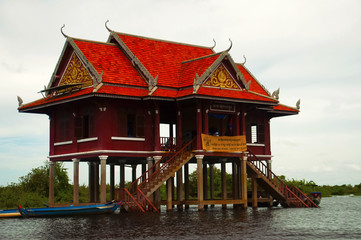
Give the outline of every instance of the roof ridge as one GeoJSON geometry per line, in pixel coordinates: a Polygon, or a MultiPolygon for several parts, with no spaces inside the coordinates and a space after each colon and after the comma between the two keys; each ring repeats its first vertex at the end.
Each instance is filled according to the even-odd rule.
{"type": "Polygon", "coordinates": [[[67,37],[73,40],[86,42],[95,43],[107,45],[113,46],[117,46],[116,45],[115,43],[105,42],[98,41],[94,40],[83,39],[79,38],[67,37]]]}
{"type": "Polygon", "coordinates": [[[206,58],[211,57],[222,54],[224,51],[223,52],[219,52],[208,55],[207,55],[200,57],[192,59],[186,60],[180,63],[182,64],[190,62],[195,61],[201,60],[206,58]]]}
{"type": "Polygon", "coordinates": [[[183,45],[193,47],[197,47],[201,48],[210,49],[213,51],[213,49],[214,48],[205,46],[194,44],[185,43],[174,41],[161,39],[149,37],[143,36],[132,34],[121,32],[113,31],[114,33],[128,36],[140,38],[148,40],[150,40],[162,42],[174,44],[183,45]]]}

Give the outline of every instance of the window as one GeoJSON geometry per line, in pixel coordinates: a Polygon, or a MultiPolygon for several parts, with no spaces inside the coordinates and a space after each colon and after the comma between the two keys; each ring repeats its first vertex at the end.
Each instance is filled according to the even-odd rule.
{"type": "Polygon", "coordinates": [[[145,133],[143,132],[145,132],[144,127],[145,129],[145,119],[144,115],[140,111],[136,114],[134,110],[127,110],[121,109],[118,113],[118,132],[119,136],[128,137],[144,137],[145,133]]]}
{"type": "Polygon", "coordinates": [[[57,138],[56,136],[57,141],[66,141],[70,139],[70,114],[65,112],[61,113],[60,113],[58,118],[59,124],[57,127],[57,138]]]}
{"type": "Polygon", "coordinates": [[[83,114],[75,117],[74,124],[75,137],[79,139],[85,138],[89,138],[94,136],[94,116],[92,112],[91,111],[87,111],[83,114]]]}
{"type": "Polygon", "coordinates": [[[251,125],[251,143],[264,143],[265,139],[264,131],[264,125],[260,124],[255,124],[251,125]]]}

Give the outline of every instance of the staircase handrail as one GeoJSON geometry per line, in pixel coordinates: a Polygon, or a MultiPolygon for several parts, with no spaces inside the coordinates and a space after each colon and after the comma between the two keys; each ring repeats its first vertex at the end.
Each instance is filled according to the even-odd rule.
{"type": "Polygon", "coordinates": [[[158,213],[159,213],[159,211],[149,199],[150,198],[147,198],[143,192],[138,188],[137,189],[137,190],[149,205],[152,206],[153,209],[158,213]]]}
{"type": "MultiPolygon", "coordinates": [[[[309,207],[300,197],[296,195],[296,193],[290,190],[285,182],[281,179],[268,168],[253,152],[248,149],[247,149],[250,154],[256,159],[260,166],[258,166],[253,162],[249,160],[264,176],[268,179],[280,190],[281,190],[287,199],[291,199],[289,195],[291,195],[297,199],[302,204],[306,207],[308,208],[309,207]],[[268,175],[263,171],[267,170],[268,175]]],[[[298,188],[298,193],[302,193],[303,197],[304,195],[298,188]]]]}
{"type": "Polygon", "coordinates": [[[145,211],[141,205],[139,203],[133,196],[125,187],[124,190],[128,195],[137,205],[144,214],[145,212],[145,211]]]}
{"type": "Polygon", "coordinates": [[[193,143],[195,139],[193,139],[187,143],[179,150],[175,152],[169,154],[168,156],[170,156],[168,160],[161,166],[160,165],[162,159],[160,160],[155,164],[154,164],[152,168],[154,168],[158,165],[161,167],[157,167],[155,171],[146,179],[141,183],[138,186],[138,188],[142,188],[144,185],[145,184],[149,182],[154,176],[158,175],[159,172],[161,172],[166,169],[167,166],[170,166],[170,164],[178,155],[183,154],[185,149],[186,149],[190,146],[192,146],[191,144],[193,143]]]}
{"type": "Polygon", "coordinates": [[[145,185],[142,183],[148,182],[151,177],[153,177],[156,172],[159,172],[160,168],[161,167],[158,167],[162,161],[163,163],[165,159],[170,158],[165,162],[169,164],[169,160],[171,160],[173,156],[177,155],[176,154],[184,149],[191,144],[194,140],[193,138],[192,140],[185,144],[180,150],[176,151],[178,146],[179,149],[180,144],[178,145],[174,148],[170,149],[166,155],[165,155],[159,160],[150,168],[134,181],[128,186],[129,191],[130,190],[134,189],[134,186],[136,186],[140,187],[140,185],[145,185]],[[145,179],[139,186],[138,184],[140,181],[140,179],[145,179]]]}

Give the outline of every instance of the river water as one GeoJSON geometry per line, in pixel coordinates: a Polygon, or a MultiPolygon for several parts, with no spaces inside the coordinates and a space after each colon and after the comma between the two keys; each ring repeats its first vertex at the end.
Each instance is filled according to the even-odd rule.
{"type": "Polygon", "coordinates": [[[210,208],[199,213],[196,206],[180,213],[175,209],[169,213],[164,211],[160,214],[152,213],[143,214],[139,213],[118,213],[110,215],[67,217],[39,218],[27,218],[0,219],[0,239],[210,239],[303,239],[361,239],[361,196],[342,196],[338,197],[322,198],[320,209],[302,209],[277,207],[273,208],[259,208],[255,211],[251,208],[246,210],[238,209],[228,206],[228,210],[223,210],[219,207],[210,208]]]}

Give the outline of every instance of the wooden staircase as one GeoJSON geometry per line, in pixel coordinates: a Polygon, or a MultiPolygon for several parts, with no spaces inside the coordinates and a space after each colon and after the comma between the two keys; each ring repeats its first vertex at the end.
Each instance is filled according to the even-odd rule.
{"type": "Polygon", "coordinates": [[[257,184],[259,185],[266,191],[275,199],[280,202],[281,205],[285,207],[306,208],[318,208],[319,206],[314,203],[309,197],[296,187],[288,187],[283,180],[277,176],[261,161],[251,152],[249,150],[249,154],[256,160],[252,161],[248,160],[247,163],[247,172],[249,176],[256,177],[257,184]]]}
{"type": "Polygon", "coordinates": [[[166,181],[171,177],[174,176],[177,171],[191,159],[195,156],[192,152],[194,139],[184,145],[178,150],[174,149],[170,149],[168,154],[155,163],[150,169],[137,179],[125,190],[129,206],[138,206],[142,212],[155,210],[154,211],[158,212],[158,210],[148,198],[166,181]],[[132,193],[127,189],[135,189],[132,193]],[[139,184],[138,184],[144,178],[146,179],[139,184]]]}

